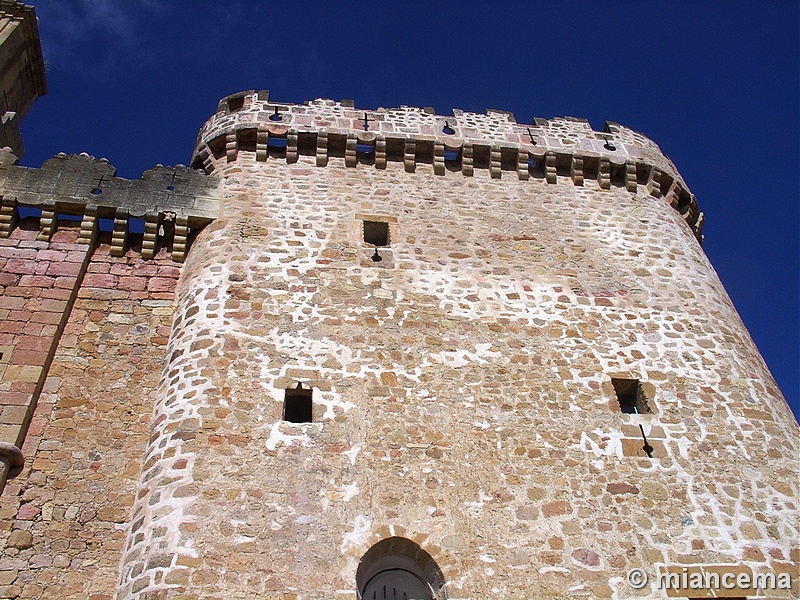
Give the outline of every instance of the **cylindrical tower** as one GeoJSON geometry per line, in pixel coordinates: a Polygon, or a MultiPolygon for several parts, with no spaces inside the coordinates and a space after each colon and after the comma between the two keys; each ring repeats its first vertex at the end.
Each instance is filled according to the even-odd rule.
{"type": "Polygon", "coordinates": [[[658,596],[658,572],[728,565],[753,573],[784,573],[797,561],[797,424],[699,244],[702,217],[690,192],[669,160],[646,137],[610,122],[601,134],[579,119],[540,119],[523,126],[507,113],[436,115],[429,109],[355,110],[351,103],[319,100],[298,106],[271,102],[266,92],[246,92],[225,98],[198,137],[193,165],[221,178],[222,214],[195,239],[181,276],[175,320],[122,565],[120,598],[393,598],[546,598],[658,596]],[[652,580],[642,589],[631,589],[624,577],[633,568],[643,568],[652,580]]]}

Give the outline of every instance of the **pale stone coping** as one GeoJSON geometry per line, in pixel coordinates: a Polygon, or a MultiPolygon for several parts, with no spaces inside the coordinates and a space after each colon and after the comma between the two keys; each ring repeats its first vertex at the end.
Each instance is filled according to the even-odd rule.
{"type": "Polygon", "coordinates": [[[133,216],[143,218],[147,212],[171,212],[209,221],[217,217],[219,209],[218,180],[179,164],[173,167],[159,165],[145,172],[140,179],[130,180],[116,176],[116,169],[105,159],[97,159],[89,155],[67,155],[62,153],[44,162],[40,169],[7,164],[0,169],[0,197],[16,200],[18,204],[36,206],[54,205],[60,213],[82,215],[86,206],[95,206],[101,217],[108,217],[121,208],[133,216]]]}

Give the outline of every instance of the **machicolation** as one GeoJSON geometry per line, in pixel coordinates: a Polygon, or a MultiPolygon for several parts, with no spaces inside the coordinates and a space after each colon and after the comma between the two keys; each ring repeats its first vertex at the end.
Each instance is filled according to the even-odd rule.
{"type": "Polygon", "coordinates": [[[584,186],[584,179],[595,179],[602,190],[615,185],[634,191],[640,183],[656,198],[664,197],[684,218],[700,240],[703,219],[694,198],[672,164],[649,139],[618,124],[608,122],[604,132],[594,132],[586,120],[574,118],[535,119],[532,125],[517,124],[511,113],[491,110],[484,115],[455,110],[452,117],[435,115],[432,110],[407,107],[369,111],[355,109],[352,102],[319,99],[301,106],[270,102],[268,91],[250,91],[231,95],[220,102],[215,116],[206,123],[199,133],[192,165],[211,174],[215,169],[215,160],[235,161],[240,150],[254,152],[258,162],[280,157],[290,164],[298,162],[298,156],[314,156],[316,166],[326,166],[330,157],[344,158],[347,168],[362,164],[385,170],[387,161],[402,162],[406,172],[414,172],[417,164],[433,165],[435,175],[444,175],[446,171],[458,171],[471,177],[476,169],[488,169],[492,178],[501,179],[504,171],[515,173],[520,181],[535,177],[555,185],[558,176],[570,177],[575,186],[584,186]]]}

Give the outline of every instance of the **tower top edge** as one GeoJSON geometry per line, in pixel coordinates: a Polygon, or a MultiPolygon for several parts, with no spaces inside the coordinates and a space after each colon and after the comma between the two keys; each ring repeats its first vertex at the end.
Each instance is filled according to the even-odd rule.
{"type": "Polygon", "coordinates": [[[510,111],[488,108],[481,114],[453,108],[452,115],[438,115],[433,108],[402,105],[392,108],[379,107],[372,109],[358,108],[352,100],[336,100],[317,98],[300,104],[280,102],[271,99],[269,90],[247,90],[228,95],[220,100],[215,113],[200,129],[195,150],[222,133],[255,127],[276,132],[283,127],[300,131],[325,131],[329,133],[352,134],[366,141],[376,136],[413,138],[418,140],[441,141],[447,146],[459,146],[465,143],[501,146],[525,147],[534,152],[549,151],[607,156],[616,162],[632,159],[650,162],[677,173],[675,166],[653,141],[641,133],[612,121],[606,121],[602,131],[594,130],[587,119],[570,116],[546,118],[534,117],[531,123],[519,123],[510,111]]]}
{"type": "Polygon", "coordinates": [[[401,106],[397,108],[360,109],[350,100],[337,101],[320,98],[300,104],[271,101],[269,91],[248,90],[226,96],[219,102],[216,112],[200,129],[190,164],[209,173],[215,172],[217,160],[236,161],[240,150],[252,151],[255,161],[265,161],[274,146],[288,163],[297,162],[299,154],[315,154],[316,166],[327,166],[329,151],[345,158],[344,167],[355,167],[358,163],[358,152],[374,153],[375,168],[384,168],[387,160],[402,161],[406,171],[414,171],[417,161],[433,164],[434,174],[444,175],[448,158],[468,177],[475,168],[489,167],[492,178],[501,179],[503,169],[514,165],[519,179],[526,180],[539,168],[548,183],[557,183],[559,172],[569,175],[575,185],[583,185],[585,168],[597,176],[601,188],[608,189],[614,176],[633,192],[641,182],[650,195],[666,198],[683,217],[700,241],[703,217],[694,198],[672,162],[654,142],[638,132],[608,120],[602,132],[593,130],[588,120],[574,117],[534,118],[532,124],[519,124],[509,111],[488,109],[482,114],[455,109],[452,116],[438,115],[433,108],[401,106]]]}

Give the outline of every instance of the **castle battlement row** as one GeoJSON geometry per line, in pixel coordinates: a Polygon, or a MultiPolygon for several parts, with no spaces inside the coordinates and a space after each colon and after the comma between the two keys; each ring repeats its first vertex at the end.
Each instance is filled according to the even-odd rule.
{"type": "MultiPolygon", "coordinates": [[[[0,163],[0,239],[8,238],[18,223],[21,214],[41,214],[37,241],[50,241],[57,228],[59,219],[82,222],[78,243],[93,245],[100,230],[102,220],[113,220],[111,248],[112,256],[122,256],[128,248],[128,236],[140,228],[143,234],[142,255],[145,259],[153,258],[159,247],[170,247],[173,260],[183,262],[192,233],[200,230],[217,216],[219,205],[216,178],[180,165],[173,167],[157,166],[148,170],[137,181],[116,177],[116,169],[105,159],[96,159],[88,155],[67,155],[63,153],[46,161],[40,169],[0,163]]],[[[9,161],[16,160],[12,154],[0,152],[9,161]]]]}
{"type": "Polygon", "coordinates": [[[289,163],[297,162],[300,156],[313,156],[316,166],[326,166],[330,158],[343,158],[346,167],[366,164],[385,170],[387,162],[403,163],[405,171],[412,172],[420,165],[432,165],[434,174],[442,176],[447,172],[458,172],[472,177],[476,169],[485,170],[495,179],[514,172],[520,181],[536,177],[554,185],[561,175],[580,187],[588,180],[595,180],[602,190],[617,184],[635,192],[638,185],[644,185],[651,196],[664,197],[681,214],[700,241],[703,221],[695,199],[671,162],[652,141],[639,133],[615,123],[607,122],[604,132],[593,131],[587,120],[570,117],[547,119],[536,118],[531,125],[518,124],[511,113],[495,110],[482,114],[454,110],[450,117],[435,114],[431,108],[402,107],[395,109],[359,110],[349,101],[314,100],[301,105],[271,102],[267,91],[248,91],[228,96],[219,103],[216,114],[205,123],[198,136],[191,166],[213,174],[219,160],[235,161],[240,151],[254,152],[256,161],[266,161],[269,157],[285,159],[289,163]]]}

